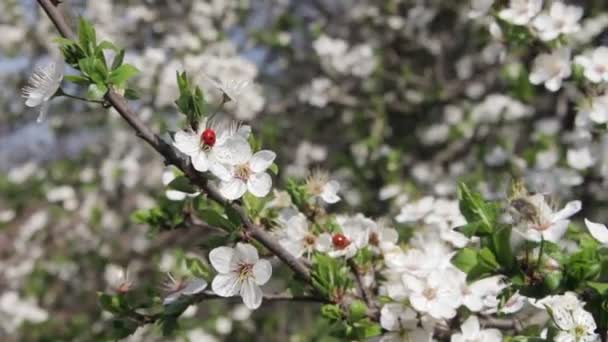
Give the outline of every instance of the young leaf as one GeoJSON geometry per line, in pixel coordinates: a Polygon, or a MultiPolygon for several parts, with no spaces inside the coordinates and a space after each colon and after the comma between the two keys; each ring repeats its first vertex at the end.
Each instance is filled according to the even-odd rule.
{"type": "Polygon", "coordinates": [[[78,33],[79,43],[80,46],[87,56],[93,57],[95,53],[95,49],[97,45],[96,38],[96,33],[94,27],[87,20],[80,16],[78,33]]]}
{"type": "Polygon", "coordinates": [[[129,64],[124,64],[119,67],[110,73],[109,82],[115,85],[122,85],[129,79],[139,73],[139,70],[133,66],[129,64]]]}

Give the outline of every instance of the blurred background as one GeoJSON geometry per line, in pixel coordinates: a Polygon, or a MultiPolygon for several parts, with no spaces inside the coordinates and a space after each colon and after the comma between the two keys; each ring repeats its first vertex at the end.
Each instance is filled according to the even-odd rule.
{"type": "MultiPolygon", "coordinates": [[[[471,19],[469,1],[409,0],[260,0],[238,1],[216,0],[126,0],[88,1],[66,0],[66,14],[74,24],[80,14],[93,22],[101,39],[106,39],[127,50],[126,60],[143,71],[133,82],[141,97],[131,103],[141,118],[164,137],[181,127],[182,119],[173,103],[178,96],[174,72],[186,70],[203,89],[210,107],[218,106],[222,96],[202,77],[255,80],[239,97],[239,101],[225,107],[225,113],[250,125],[264,147],[277,151],[280,173],[274,180],[280,189],[288,178],[305,179],[313,169],[324,169],[340,182],[343,201],[331,210],[393,220],[402,206],[424,195],[454,199],[457,181],[475,181],[488,198],[504,198],[512,180],[524,180],[532,190],[551,194],[560,200],[579,198],[598,221],[607,197],[605,177],[608,173],[608,134],[580,130],[576,119],[581,95],[576,87],[568,85],[553,95],[528,83],[528,70],[535,49],[519,49],[488,33],[488,21],[471,19]]],[[[137,137],[113,110],[64,98],[53,99],[47,120],[36,124],[37,111],[26,107],[20,93],[35,66],[49,61],[56,48],[57,32],[33,0],[3,0],[0,4],[0,318],[0,341],[101,340],[107,338],[107,317],[98,306],[96,292],[107,289],[107,275],[114,267],[129,267],[137,284],[157,289],[165,272],[180,269],[191,258],[205,258],[204,233],[182,229],[152,230],[133,219],[133,212],[173,201],[166,196],[162,174],[167,171],[161,159],[137,137]]],[[[267,304],[253,314],[239,304],[212,301],[189,309],[176,340],[204,341],[225,340],[327,341],[315,304],[267,304]]],[[[585,7],[583,29],[576,37],[576,46],[603,45],[608,37],[608,5],[600,0],[572,2],[585,7]]],[[[157,326],[141,328],[129,340],[163,340],[157,326]]],[[[68,84],[65,91],[83,96],[86,90],[68,84]]],[[[277,289],[285,286],[280,277],[273,277],[277,289]]]]}

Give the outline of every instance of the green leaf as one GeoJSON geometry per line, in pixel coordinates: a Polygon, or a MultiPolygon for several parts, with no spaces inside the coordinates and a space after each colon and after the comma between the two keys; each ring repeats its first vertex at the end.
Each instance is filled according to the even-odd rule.
{"type": "Polygon", "coordinates": [[[78,75],[67,75],[63,78],[69,82],[70,82],[82,85],[87,85],[91,82],[90,81],[88,78],[78,75]]]}
{"type": "Polygon", "coordinates": [[[511,233],[512,229],[509,225],[498,229],[492,234],[492,249],[498,261],[505,269],[510,270],[515,266],[516,262],[515,258],[512,251],[511,244],[511,233]]]}
{"type": "Polygon", "coordinates": [[[103,98],[107,92],[108,91],[107,87],[103,84],[90,84],[87,91],[87,98],[90,99],[98,100],[103,98]]]}
{"type": "Polygon", "coordinates": [[[469,273],[478,262],[477,257],[477,252],[472,249],[467,247],[460,250],[453,258],[451,262],[458,268],[465,273],[469,273]]]}
{"type": "Polygon", "coordinates": [[[362,301],[358,300],[354,300],[350,305],[349,310],[349,320],[354,322],[363,319],[367,317],[367,312],[368,308],[366,304],[362,301]]]}
{"type": "Polygon", "coordinates": [[[198,212],[201,218],[206,222],[211,225],[219,227],[224,229],[229,232],[230,232],[238,228],[231,221],[225,218],[215,211],[207,209],[205,210],[201,210],[198,212]]]}
{"type": "Polygon", "coordinates": [[[276,163],[272,163],[272,164],[269,168],[269,169],[274,175],[278,175],[279,171],[279,168],[277,164],[276,163]]]}
{"type": "Polygon", "coordinates": [[[225,211],[228,218],[236,227],[238,227],[242,225],[242,221],[240,216],[239,214],[233,207],[229,206],[225,208],[225,211]]]}
{"type": "Polygon", "coordinates": [[[191,183],[187,177],[183,176],[178,176],[172,181],[168,184],[168,187],[174,190],[180,191],[185,193],[192,194],[196,193],[198,191],[196,187],[191,183]]]}
{"type": "Polygon", "coordinates": [[[139,70],[133,66],[129,64],[122,64],[121,66],[114,70],[110,73],[109,82],[112,84],[120,86],[124,84],[128,80],[134,76],[139,73],[139,70]]]}
{"type": "Polygon", "coordinates": [[[466,184],[460,182],[458,191],[460,208],[461,211],[469,223],[479,222],[480,223],[477,229],[483,233],[488,234],[493,232],[497,219],[499,213],[499,209],[497,205],[489,202],[486,202],[479,193],[471,191],[466,184]]]}
{"type": "Polygon", "coordinates": [[[111,69],[114,70],[121,66],[123,63],[125,54],[125,50],[121,48],[115,56],[113,60],[111,69]]]}
{"type": "Polygon", "coordinates": [[[489,269],[492,270],[496,270],[500,268],[500,266],[495,256],[491,250],[486,247],[481,249],[478,255],[478,261],[489,269]]]}
{"type": "Polygon", "coordinates": [[[128,310],[128,306],[123,295],[111,295],[99,292],[98,295],[98,300],[100,305],[103,310],[116,314],[119,314],[128,310]]]}
{"type": "Polygon", "coordinates": [[[79,68],[84,74],[88,76],[92,79],[94,83],[105,84],[107,79],[108,73],[107,69],[102,61],[95,57],[88,57],[82,59],[78,61],[79,68]]]}
{"type": "Polygon", "coordinates": [[[106,40],[102,41],[97,47],[98,50],[108,50],[119,51],[119,49],[112,43],[106,40]]]}
{"type": "Polygon", "coordinates": [[[79,43],[80,46],[87,56],[93,56],[95,53],[95,49],[97,45],[96,38],[96,33],[94,27],[87,20],[80,16],[78,33],[79,43]]]}
{"type": "Polygon", "coordinates": [[[604,296],[604,295],[608,294],[608,283],[607,283],[588,281],[587,284],[588,286],[597,291],[600,295],[604,296]]]}
{"type": "Polygon", "coordinates": [[[188,269],[191,274],[195,277],[201,278],[205,278],[209,277],[210,273],[209,267],[200,260],[200,259],[192,257],[186,257],[185,261],[187,269],[188,269]]]}
{"type": "Polygon", "coordinates": [[[132,88],[129,88],[125,90],[125,94],[124,94],[126,98],[131,100],[135,100],[139,99],[139,95],[137,91],[136,90],[132,88]]]}
{"type": "Polygon", "coordinates": [[[340,320],[343,316],[342,310],[340,309],[339,305],[333,304],[326,304],[321,307],[321,315],[326,318],[330,320],[340,320]]]}

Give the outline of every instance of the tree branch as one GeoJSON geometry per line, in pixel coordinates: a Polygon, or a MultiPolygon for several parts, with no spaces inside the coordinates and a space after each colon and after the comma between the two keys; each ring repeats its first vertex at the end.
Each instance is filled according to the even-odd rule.
{"type": "MultiPolygon", "coordinates": [[[[125,98],[110,89],[104,98],[123,118],[135,131],[137,135],[145,141],[165,158],[167,164],[175,165],[188,177],[191,182],[201,188],[208,198],[226,207],[231,207],[239,216],[250,236],[256,240],[273,253],[305,281],[312,284],[310,273],[307,267],[286,250],[269,234],[251,221],[244,208],[237,204],[226,200],[211,186],[206,178],[194,169],[189,159],[157,135],[144,124],[133,110],[129,107],[125,98]]],[[[76,35],[66,22],[61,12],[57,7],[62,5],[50,0],[38,0],[38,2],[63,37],[70,39],[74,39],[76,35]]]]}

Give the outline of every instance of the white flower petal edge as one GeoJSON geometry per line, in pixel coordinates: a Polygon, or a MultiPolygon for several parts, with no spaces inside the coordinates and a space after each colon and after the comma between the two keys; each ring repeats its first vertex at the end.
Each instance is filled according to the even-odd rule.
{"type": "Polygon", "coordinates": [[[585,218],[585,223],[591,235],[599,242],[604,245],[608,244],[608,229],[604,224],[596,223],[590,221],[586,219],[585,218]]]}

